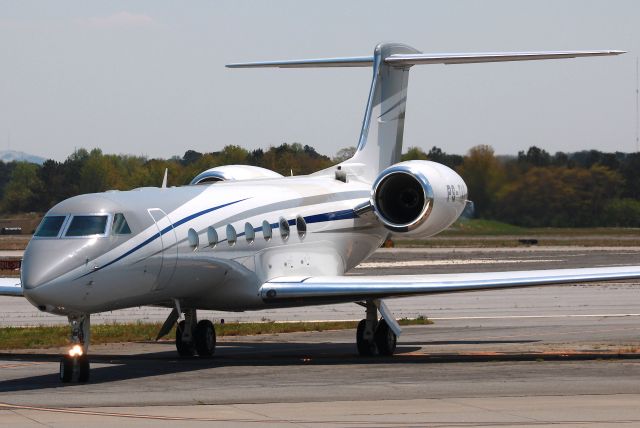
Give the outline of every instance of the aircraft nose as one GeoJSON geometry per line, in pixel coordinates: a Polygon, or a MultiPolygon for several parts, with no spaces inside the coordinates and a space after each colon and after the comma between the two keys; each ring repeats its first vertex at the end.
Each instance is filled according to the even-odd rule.
{"type": "Polygon", "coordinates": [[[34,289],[52,281],[83,264],[86,257],[83,253],[82,249],[87,243],[80,240],[72,240],[66,241],[57,240],[37,239],[31,241],[24,253],[21,271],[21,282],[24,289],[27,290],[34,289]]]}
{"type": "Polygon", "coordinates": [[[35,288],[46,283],[51,277],[50,270],[47,266],[47,260],[51,259],[35,253],[39,251],[33,251],[31,244],[25,251],[21,267],[21,281],[22,287],[26,290],[34,289],[35,288]]]}

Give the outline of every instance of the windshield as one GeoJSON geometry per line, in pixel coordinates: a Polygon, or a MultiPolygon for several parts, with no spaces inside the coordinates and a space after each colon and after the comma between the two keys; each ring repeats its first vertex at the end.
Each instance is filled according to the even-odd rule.
{"type": "Polygon", "coordinates": [[[75,237],[97,235],[103,235],[105,234],[108,217],[107,215],[78,215],[73,217],[67,230],[65,236],[70,237],[75,237]]]}
{"type": "Polygon", "coordinates": [[[67,216],[45,216],[33,236],[40,237],[57,237],[59,233],[64,221],[67,216]]]}

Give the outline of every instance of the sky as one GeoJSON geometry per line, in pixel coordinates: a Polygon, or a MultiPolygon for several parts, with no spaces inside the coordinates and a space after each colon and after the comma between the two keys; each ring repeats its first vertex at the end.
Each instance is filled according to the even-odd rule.
{"type": "Polygon", "coordinates": [[[106,152],[162,157],[181,155],[187,150],[214,152],[231,143],[253,149],[297,141],[330,156],[342,148],[357,144],[372,72],[366,68],[322,69],[225,69],[224,64],[233,62],[322,57],[371,55],[378,41],[404,42],[424,52],[455,52],[616,49],[629,51],[621,56],[549,61],[483,64],[414,66],[410,74],[404,147],[440,148],[449,153],[463,154],[477,144],[490,144],[498,154],[514,154],[535,144],[551,152],[589,149],[636,152],[636,63],[640,50],[640,1],[537,0],[431,1],[204,1],[174,2],[157,0],[108,2],[0,0],[0,149],[12,149],[62,161],[77,148],[99,148],[106,152]]]}

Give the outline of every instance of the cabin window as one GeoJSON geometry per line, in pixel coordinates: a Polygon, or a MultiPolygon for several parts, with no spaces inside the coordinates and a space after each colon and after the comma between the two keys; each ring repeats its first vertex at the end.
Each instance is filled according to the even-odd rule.
{"type": "Polygon", "coordinates": [[[131,231],[126,219],[122,213],[116,213],[114,217],[112,229],[112,233],[115,235],[122,235],[131,234],[131,231]]]}
{"type": "Polygon", "coordinates": [[[228,224],[226,228],[227,241],[230,246],[233,246],[236,242],[237,238],[237,234],[235,229],[232,225],[228,224]]]}
{"type": "Polygon", "coordinates": [[[218,235],[216,230],[214,227],[210,226],[207,230],[207,234],[208,242],[210,247],[213,248],[217,245],[218,241],[218,235]]]}
{"type": "Polygon", "coordinates": [[[72,218],[65,235],[67,237],[80,237],[101,235],[105,234],[108,217],[107,215],[74,215],[72,218]]]}
{"type": "Polygon", "coordinates": [[[279,221],[280,234],[283,241],[284,241],[288,240],[289,236],[290,230],[288,222],[285,218],[281,217],[279,221]]]}
{"type": "Polygon", "coordinates": [[[45,216],[33,236],[40,237],[57,237],[67,216],[45,216]]]}
{"type": "Polygon", "coordinates": [[[306,222],[302,216],[297,216],[296,221],[296,226],[298,234],[300,239],[304,239],[306,235],[307,229],[307,227],[306,222]]]}
{"type": "Polygon", "coordinates": [[[264,220],[262,224],[262,228],[263,236],[266,241],[270,241],[272,237],[272,229],[271,225],[268,221],[264,220]]]}
{"type": "Polygon", "coordinates": [[[255,232],[253,227],[250,222],[246,222],[244,230],[247,243],[251,244],[254,242],[255,238],[255,232]]]}
{"type": "Polygon", "coordinates": [[[199,244],[199,237],[197,232],[192,228],[191,227],[188,231],[187,236],[189,244],[190,247],[195,251],[197,248],[199,244]]]}

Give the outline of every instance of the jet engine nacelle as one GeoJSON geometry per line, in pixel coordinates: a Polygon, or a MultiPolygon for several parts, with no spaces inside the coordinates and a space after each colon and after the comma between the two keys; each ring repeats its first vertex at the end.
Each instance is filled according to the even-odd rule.
{"type": "Polygon", "coordinates": [[[464,209],[467,201],[467,187],[462,178],[449,167],[435,162],[418,160],[413,160],[395,164],[382,171],[373,184],[371,202],[376,215],[386,228],[398,235],[405,237],[431,236],[447,228],[457,219],[464,209]]]}
{"type": "Polygon", "coordinates": [[[283,177],[281,174],[264,168],[247,165],[226,165],[222,166],[216,167],[207,170],[197,175],[190,183],[191,185],[202,184],[210,184],[221,181],[234,181],[271,178],[279,178],[283,177]]]}

